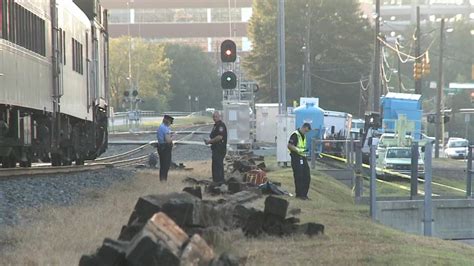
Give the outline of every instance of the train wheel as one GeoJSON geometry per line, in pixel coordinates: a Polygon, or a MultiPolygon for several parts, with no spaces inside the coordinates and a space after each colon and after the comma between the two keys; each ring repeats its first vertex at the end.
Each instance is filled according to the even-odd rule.
{"type": "Polygon", "coordinates": [[[3,156],[2,159],[2,168],[14,168],[16,165],[16,160],[14,156],[12,155],[8,156],[3,156]]]}
{"type": "Polygon", "coordinates": [[[77,162],[74,164],[79,165],[84,165],[84,159],[82,157],[78,157],[80,158],[77,158],[75,162],[77,162]]]}
{"type": "Polygon", "coordinates": [[[2,156],[1,163],[2,161],[2,168],[9,168],[9,157],[7,156],[2,156]]]}
{"type": "Polygon", "coordinates": [[[61,155],[57,153],[52,153],[51,156],[51,165],[54,166],[61,166],[61,155]]]}
{"type": "Polygon", "coordinates": [[[32,163],[31,159],[29,158],[28,157],[27,161],[24,162],[22,161],[19,162],[20,167],[31,167],[32,163]]]}

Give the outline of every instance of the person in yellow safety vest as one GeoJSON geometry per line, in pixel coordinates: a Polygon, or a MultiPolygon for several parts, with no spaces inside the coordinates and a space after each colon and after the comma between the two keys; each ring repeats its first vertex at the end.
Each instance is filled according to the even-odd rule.
{"type": "Polygon", "coordinates": [[[304,200],[309,200],[308,196],[308,192],[310,184],[310,172],[308,162],[306,156],[307,151],[306,148],[306,143],[305,134],[311,130],[311,125],[308,123],[304,123],[301,127],[292,133],[289,140],[287,147],[290,152],[291,160],[291,166],[292,166],[295,185],[296,194],[296,198],[304,200]]]}

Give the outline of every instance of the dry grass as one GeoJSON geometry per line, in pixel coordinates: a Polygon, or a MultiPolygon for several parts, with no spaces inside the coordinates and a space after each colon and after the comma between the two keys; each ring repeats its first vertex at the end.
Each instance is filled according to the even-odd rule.
{"type": "MultiPolygon", "coordinates": [[[[229,250],[246,259],[247,265],[378,265],[382,264],[399,265],[429,265],[433,264],[452,265],[473,265],[474,247],[437,239],[408,235],[371,222],[367,214],[367,207],[354,205],[351,195],[351,191],[329,177],[314,174],[310,194],[312,201],[300,201],[290,198],[290,208],[301,208],[302,212],[299,216],[303,222],[313,221],[326,224],[325,236],[309,238],[304,236],[280,238],[273,237],[245,238],[240,231],[224,232],[208,236],[217,252],[229,250]]],[[[37,217],[34,223],[27,227],[13,228],[0,233],[0,248],[5,241],[8,247],[0,251],[0,265],[77,265],[81,254],[92,253],[105,237],[116,238],[122,226],[127,220],[138,197],[147,194],[180,191],[184,185],[181,181],[185,176],[202,177],[210,177],[210,162],[197,162],[187,164],[195,169],[191,172],[172,171],[168,183],[163,184],[158,181],[158,171],[147,170],[139,172],[133,182],[122,184],[104,191],[88,191],[90,197],[78,206],[45,208],[37,217]]],[[[282,183],[284,188],[293,191],[291,168],[267,173],[271,179],[282,183]]],[[[267,165],[276,170],[273,162],[267,160],[267,165]]],[[[262,200],[253,205],[262,207],[262,200]]]]}
{"type": "MultiPolygon", "coordinates": [[[[95,190],[85,192],[87,200],[76,206],[66,207],[47,207],[38,212],[25,209],[26,215],[37,217],[31,225],[17,228],[10,228],[0,233],[0,265],[77,265],[82,254],[91,253],[100,245],[105,237],[117,238],[123,224],[126,224],[138,197],[149,194],[181,191],[184,185],[181,180],[192,173],[185,171],[171,171],[168,183],[160,183],[158,178],[159,170],[145,170],[138,173],[132,182],[119,184],[112,188],[102,191],[95,190]]],[[[206,177],[210,176],[210,163],[202,162],[197,164],[190,163],[186,166],[194,167],[193,176],[199,176],[206,177]]]]}

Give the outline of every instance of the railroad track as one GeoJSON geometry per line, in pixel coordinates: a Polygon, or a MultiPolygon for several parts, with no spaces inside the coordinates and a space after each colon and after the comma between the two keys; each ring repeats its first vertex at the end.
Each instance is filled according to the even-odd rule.
{"type": "MultiPolygon", "coordinates": [[[[438,182],[432,181],[433,187],[437,187],[441,190],[445,190],[452,191],[458,193],[467,193],[464,189],[444,184],[438,182]]],[[[335,156],[327,154],[322,154],[323,158],[325,158],[330,161],[321,161],[334,167],[336,162],[340,164],[343,163],[347,163],[345,158],[335,156]]],[[[379,177],[376,177],[377,182],[385,184],[406,191],[410,191],[410,185],[406,186],[385,180],[379,177]]],[[[406,175],[391,171],[383,170],[384,173],[403,181],[409,183],[411,179],[410,175],[406,175]]],[[[370,165],[366,164],[362,164],[363,170],[363,177],[368,180],[370,176],[370,165]]],[[[419,186],[418,191],[420,195],[424,195],[424,192],[419,186]]],[[[424,183],[426,180],[419,178],[416,180],[420,183],[424,183]]],[[[433,192],[433,196],[441,196],[438,194],[433,192]]]]}
{"type": "MultiPolygon", "coordinates": [[[[94,171],[109,168],[116,168],[132,166],[145,163],[147,162],[150,152],[156,152],[156,141],[148,141],[136,148],[123,153],[97,159],[93,161],[88,161],[83,165],[59,166],[54,167],[43,164],[34,164],[33,167],[27,168],[10,168],[0,169],[0,179],[41,175],[49,175],[75,173],[89,171],[94,171]],[[136,155],[145,152],[147,155],[136,156],[136,155]]],[[[200,126],[195,130],[188,130],[183,133],[179,131],[179,134],[186,134],[174,142],[177,144],[204,144],[201,140],[201,142],[186,141],[190,138],[197,134],[203,134],[202,128],[207,126],[200,126]]]]}

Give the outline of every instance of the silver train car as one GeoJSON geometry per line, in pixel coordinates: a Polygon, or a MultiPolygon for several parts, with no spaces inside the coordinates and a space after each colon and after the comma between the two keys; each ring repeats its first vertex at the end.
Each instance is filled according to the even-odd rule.
{"type": "Polygon", "coordinates": [[[49,162],[54,166],[75,164],[80,166],[86,160],[93,160],[107,149],[108,86],[108,50],[107,11],[103,9],[96,0],[0,0],[0,162],[3,168],[14,167],[18,164],[26,168],[36,161],[49,162]]]}

